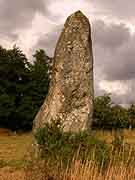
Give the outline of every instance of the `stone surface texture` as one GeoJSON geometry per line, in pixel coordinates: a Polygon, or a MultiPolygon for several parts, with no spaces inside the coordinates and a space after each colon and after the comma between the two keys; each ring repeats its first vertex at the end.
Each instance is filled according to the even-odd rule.
{"type": "Polygon", "coordinates": [[[93,112],[93,56],[92,51],[91,30],[89,20],[83,14],[81,11],[78,11],[73,14],[67,18],[66,22],[57,44],[55,52],[52,77],[50,85],[49,93],[46,99],[35,118],[33,128],[34,130],[38,128],[43,127],[45,122],[49,122],[52,120],[62,120],[64,127],[64,131],[70,131],[77,132],[85,129],[89,129],[91,125],[93,112]]]}

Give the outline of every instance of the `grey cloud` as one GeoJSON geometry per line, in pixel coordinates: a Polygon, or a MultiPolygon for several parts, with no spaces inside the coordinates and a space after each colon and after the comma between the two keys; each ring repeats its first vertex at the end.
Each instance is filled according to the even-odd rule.
{"type": "Polygon", "coordinates": [[[127,107],[128,106],[130,105],[128,104],[135,103],[135,80],[127,80],[127,81],[125,80],[124,82],[128,88],[127,87],[127,91],[123,94],[122,92],[122,94],[115,92],[111,93],[106,90],[104,90],[99,87],[97,82],[96,81],[95,88],[95,96],[101,96],[105,94],[108,94],[108,92],[110,97],[111,97],[113,103],[123,105],[127,107]]]}
{"type": "Polygon", "coordinates": [[[108,48],[110,48],[112,51],[112,48],[118,48],[126,42],[130,40],[131,37],[129,32],[129,28],[127,28],[125,24],[105,24],[105,22],[101,20],[96,20],[98,21],[94,21],[93,26],[93,35],[94,39],[93,40],[95,44],[108,48]]]}
{"type": "Polygon", "coordinates": [[[128,28],[123,24],[119,24],[119,25],[115,24],[107,25],[102,21],[96,21],[93,25],[93,43],[95,58],[95,69],[97,69],[96,67],[100,66],[100,71],[102,71],[103,76],[105,80],[115,81],[116,80],[126,80],[135,79],[135,73],[134,69],[135,63],[134,59],[135,55],[134,43],[133,43],[135,38],[130,33],[128,28]]]}
{"type": "Polygon", "coordinates": [[[12,36],[15,30],[21,28],[25,28],[29,25],[31,24],[32,20],[34,17],[36,12],[41,12],[41,13],[45,12],[45,5],[43,0],[10,0],[12,1],[6,0],[2,0],[0,6],[1,4],[0,17],[0,34],[5,35],[9,34],[8,35],[9,37],[12,36]]]}
{"type": "Polygon", "coordinates": [[[47,34],[42,34],[44,35],[39,36],[39,38],[34,48],[35,49],[37,49],[42,48],[46,50],[44,51],[46,51],[48,55],[53,56],[54,56],[54,52],[56,45],[57,41],[62,30],[63,25],[59,25],[59,26],[54,27],[52,31],[47,34]]]}
{"type": "MultiPolygon", "coordinates": [[[[121,104],[127,106],[128,106],[133,103],[135,103],[135,94],[133,93],[135,89],[134,90],[135,86],[133,89],[132,86],[129,81],[128,83],[127,81],[128,86],[129,86],[128,90],[125,94],[119,95],[118,95],[115,93],[112,94],[111,97],[116,104],[121,104]]],[[[134,82],[135,84],[135,81],[132,81],[132,84],[134,82]]]]}
{"type": "Polygon", "coordinates": [[[99,87],[99,83],[103,81],[104,80],[106,80],[110,82],[120,81],[120,83],[124,83],[127,87],[127,91],[125,94],[115,93],[111,95],[114,102],[118,104],[125,104],[123,105],[129,104],[135,101],[135,94],[134,96],[135,88],[135,69],[134,71],[135,63],[135,48],[134,44],[135,40],[135,34],[133,35],[132,36],[128,28],[123,24],[112,24],[108,25],[104,22],[100,20],[101,21],[94,21],[92,24],[92,32],[93,44],[94,60],[94,64],[95,70],[94,68],[95,76],[95,95],[102,95],[109,92],[107,92],[99,87]]]}
{"type": "Polygon", "coordinates": [[[118,80],[124,81],[125,80],[130,80],[135,79],[135,51],[134,44],[131,42],[129,42],[129,43],[123,46],[119,51],[115,53],[115,57],[113,56],[111,60],[113,61],[111,62],[109,67],[106,67],[106,79],[111,81],[118,80]]]}
{"type": "MultiPolygon", "coordinates": [[[[105,15],[109,17],[115,17],[122,20],[126,20],[129,21],[134,20],[135,12],[135,1],[133,0],[128,1],[118,0],[96,0],[92,3],[96,6],[94,7],[98,7],[98,10],[104,13],[102,14],[105,15]]],[[[90,2],[90,0],[86,0],[89,2],[90,2]]]]}
{"type": "Polygon", "coordinates": [[[16,41],[17,40],[19,35],[16,33],[11,31],[9,32],[4,31],[6,32],[0,32],[0,37],[2,40],[4,35],[4,37],[8,42],[9,38],[11,41],[16,41]]]}

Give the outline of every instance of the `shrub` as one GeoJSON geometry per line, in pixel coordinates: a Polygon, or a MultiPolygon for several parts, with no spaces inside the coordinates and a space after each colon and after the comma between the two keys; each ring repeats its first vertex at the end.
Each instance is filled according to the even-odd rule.
{"type": "Polygon", "coordinates": [[[126,108],[122,107],[123,106],[113,104],[111,100],[111,97],[107,94],[108,95],[100,96],[96,97],[94,100],[94,120],[92,125],[94,129],[95,128],[100,129],[98,128],[107,129],[113,129],[128,128],[131,124],[133,128],[133,124],[133,109],[134,108],[130,109],[130,114],[129,112],[126,108]],[[129,125],[129,123],[129,119],[131,119],[131,121],[129,125]],[[130,115],[132,115],[132,117],[130,118],[129,114],[130,115]]]}
{"type": "Polygon", "coordinates": [[[93,134],[87,131],[78,132],[78,133],[67,132],[63,132],[62,124],[61,123],[57,121],[56,123],[55,121],[51,123],[46,123],[44,127],[39,129],[38,129],[35,135],[37,142],[42,148],[42,153],[41,157],[50,160],[50,162],[57,163],[58,161],[64,163],[62,164],[66,165],[71,162],[74,156],[75,156],[83,162],[87,160],[91,160],[95,161],[95,159],[98,165],[104,164],[104,167],[107,163],[109,159],[109,148],[107,144],[103,141],[96,139],[93,134]]]}

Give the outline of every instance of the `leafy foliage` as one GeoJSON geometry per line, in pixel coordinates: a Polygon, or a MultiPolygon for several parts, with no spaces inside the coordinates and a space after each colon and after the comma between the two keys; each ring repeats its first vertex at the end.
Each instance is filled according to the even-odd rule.
{"type": "Polygon", "coordinates": [[[116,105],[111,108],[112,116],[112,127],[116,128],[114,129],[119,128],[128,128],[129,126],[129,119],[128,110],[122,107],[123,106],[116,105]]]}
{"type": "Polygon", "coordinates": [[[95,98],[94,103],[94,119],[93,126],[100,128],[107,128],[111,127],[111,122],[112,124],[111,117],[112,119],[111,114],[111,106],[112,104],[111,99],[109,95],[103,95],[105,96],[100,96],[95,98]]]}
{"type": "Polygon", "coordinates": [[[42,103],[48,92],[49,83],[50,79],[49,65],[50,59],[43,50],[36,51],[34,55],[35,60],[33,65],[31,64],[21,50],[15,46],[11,49],[7,50],[1,47],[0,48],[0,126],[8,128],[15,130],[19,129],[28,130],[32,128],[32,122],[34,117],[42,103]]]}
{"type": "Polygon", "coordinates": [[[38,129],[36,135],[35,133],[35,137],[42,150],[41,157],[47,159],[52,160],[49,162],[58,163],[56,162],[61,161],[65,164],[69,163],[73,158],[75,154],[77,154],[77,158],[81,158],[82,161],[89,160],[96,160],[97,164],[101,165],[102,162],[104,166],[108,162],[109,156],[109,151],[107,144],[103,141],[99,140],[89,132],[85,131],[77,133],[67,132],[63,132],[62,124],[57,121],[53,121],[50,123],[46,123],[44,127],[38,129]]]}
{"type": "Polygon", "coordinates": [[[135,118],[135,110],[132,105],[129,109],[127,109],[119,105],[115,105],[114,102],[113,104],[111,98],[108,93],[107,95],[96,97],[94,101],[94,116],[93,127],[95,128],[112,129],[129,128],[130,124],[133,128],[134,127],[133,123],[135,118]]]}
{"type": "Polygon", "coordinates": [[[131,104],[128,110],[129,114],[129,120],[130,128],[135,128],[135,104],[131,104]]]}

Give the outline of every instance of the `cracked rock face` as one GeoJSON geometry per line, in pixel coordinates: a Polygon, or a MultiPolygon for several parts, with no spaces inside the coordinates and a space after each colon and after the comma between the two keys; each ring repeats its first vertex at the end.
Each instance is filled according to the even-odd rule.
{"type": "Polygon", "coordinates": [[[34,130],[40,127],[43,127],[45,122],[49,122],[53,120],[62,120],[64,127],[64,131],[72,131],[77,132],[85,129],[89,129],[91,125],[93,112],[93,56],[92,52],[91,31],[89,21],[83,14],[81,11],[78,11],[68,17],[65,24],[56,47],[54,59],[52,79],[50,85],[49,93],[44,103],[40,109],[36,117],[35,116],[34,124],[33,128],[34,130]]]}

